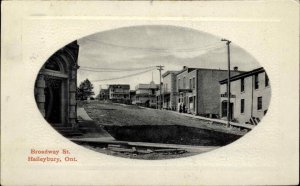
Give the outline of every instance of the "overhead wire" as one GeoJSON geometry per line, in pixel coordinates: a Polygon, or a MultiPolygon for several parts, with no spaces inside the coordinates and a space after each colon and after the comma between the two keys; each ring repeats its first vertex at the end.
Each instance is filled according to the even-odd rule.
{"type": "Polygon", "coordinates": [[[95,80],[91,80],[91,82],[107,81],[113,80],[122,79],[135,76],[138,75],[146,73],[155,69],[150,69],[148,70],[136,73],[123,76],[112,78],[105,79],[95,80]]]}
{"type": "Polygon", "coordinates": [[[190,48],[157,48],[141,47],[131,46],[119,45],[102,41],[97,40],[97,41],[89,39],[86,39],[94,43],[107,45],[115,47],[131,49],[142,50],[146,50],[152,52],[191,52],[199,50],[204,50],[212,48],[210,47],[215,47],[219,44],[223,46],[223,44],[219,42],[212,43],[208,45],[196,47],[190,48]]]}
{"type": "MultiPolygon", "coordinates": [[[[89,39],[87,40],[100,44],[108,45],[116,47],[131,49],[146,50],[152,52],[164,52],[168,53],[175,52],[191,52],[203,50],[211,50],[226,47],[221,43],[217,42],[209,45],[199,47],[191,48],[172,49],[156,48],[139,47],[129,46],[119,45],[111,43],[109,43],[101,41],[96,41],[89,39]],[[218,45],[215,44],[220,44],[218,45]]],[[[110,68],[92,67],[82,66],[79,70],[87,71],[92,72],[116,72],[135,71],[144,70],[145,68],[145,71],[140,72],[123,76],[112,78],[96,80],[90,80],[93,82],[105,81],[116,80],[131,77],[145,73],[153,70],[157,67],[153,66],[146,67],[140,68],[130,68],[126,69],[116,68],[110,68]]]]}
{"type": "Polygon", "coordinates": [[[82,66],[78,69],[81,70],[85,71],[98,72],[116,72],[133,71],[137,71],[141,70],[152,69],[156,68],[155,66],[151,66],[139,68],[108,68],[92,67],[82,66]]]}

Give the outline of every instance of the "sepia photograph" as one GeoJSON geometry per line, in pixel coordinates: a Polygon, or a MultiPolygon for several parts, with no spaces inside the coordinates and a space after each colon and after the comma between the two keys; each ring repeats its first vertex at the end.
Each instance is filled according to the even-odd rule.
{"type": "Polygon", "coordinates": [[[145,25],[120,28],[101,32],[76,40],[55,52],[45,63],[38,74],[34,89],[37,106],[46,121],[61,134],[73,142],[101,153],[128,158],[144,159],[149,160],[185,157],[210,151],[231,143],[243,136],[256,127],[267,113],[271,96],[270,81],[266,71],[254,57],[246,51],[229,40],[217,37],[211,34],[188,28],[164,25],[145,25]]]}

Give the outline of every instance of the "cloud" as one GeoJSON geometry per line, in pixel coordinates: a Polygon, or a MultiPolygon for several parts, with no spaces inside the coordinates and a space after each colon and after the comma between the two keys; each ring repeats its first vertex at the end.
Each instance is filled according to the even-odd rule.
{"type": "MultiPolygon", "coordinates": [[[[83,67],[85,66],[97,68],[136,68],[161,65],[164,65],[164,72],[168,70],[180,70],[184,66],[202,68],[227,69],[227,52],[225,43],[221,42],[219,38],[209,34],[186,28],[170,26],[139,26],[137,27],[127,27],[99,33],[80,39],[78,42],[80,46],[78,61],[79,65],[83,67]]],[[[231,66],[238,66],[240,70],[251,70],[260,66],[256,60],[244,50],[231,43],[231,66]]],[[[125,83],[130,84],[132,89],[139,83],[149,83],[153,77],[151,71],[141,75],[114,81],[98,82],[94,84],[96,92],[98,92],[100,84],[117,83],[125,83]]],[[[104,79],[118,77],[131,74],[137,72],[124,72],[112,73],[102,72],[100,73],[84,71],[79,69],[78,78],[79,82],[87,78],[91,80],[104,79]]],[[[159,82],[159,75],[158,70],[153,70],[154,81],[159,82]]]]}

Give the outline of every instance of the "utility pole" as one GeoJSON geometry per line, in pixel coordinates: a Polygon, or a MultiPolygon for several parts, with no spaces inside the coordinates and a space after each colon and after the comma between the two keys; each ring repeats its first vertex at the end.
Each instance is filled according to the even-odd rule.
{"type": "Polygon", "coordinates": [[[231,41],[226,39],[221,39],[221,41],[226,41],[228,57],[228,74],[227,89],[228,98],[227,105],[227,127],[231,126],[230,125],[230,98],[231,94],[230,79],[230,45],[231,41]]]}
{"type": "Polygon", "coordinates": [[[159,83],[160,86],[159,87],[160,89],[159,102],[160,109],[162,109],[162,86],[161,75],[161,71],[162,71],[164,66],[160,65],[155,67],[157,67],[157,71],[158,69],[160,74],[159,76],[160,80],[160,85],[159,83]]]}

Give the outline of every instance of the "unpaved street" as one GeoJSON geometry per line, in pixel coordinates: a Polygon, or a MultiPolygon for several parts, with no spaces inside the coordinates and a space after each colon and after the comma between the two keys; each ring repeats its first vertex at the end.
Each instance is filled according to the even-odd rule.
{"type": "Polygon", "coordinates": [[[89,103],[84,103],[82,105],[92,119],[102,125],[132,126],[133,125],[181,125],[195,127],[205,129],[213,130],[227,133],[238,134],[242,134],[240,131],[218,125],[211,122],[198,119],[186,116],[173,111],[161,110],[147,108],[143,108],[135,105],[129,105],[113,103],[106,103],[98,101],[93,101],[89,103]]]}

